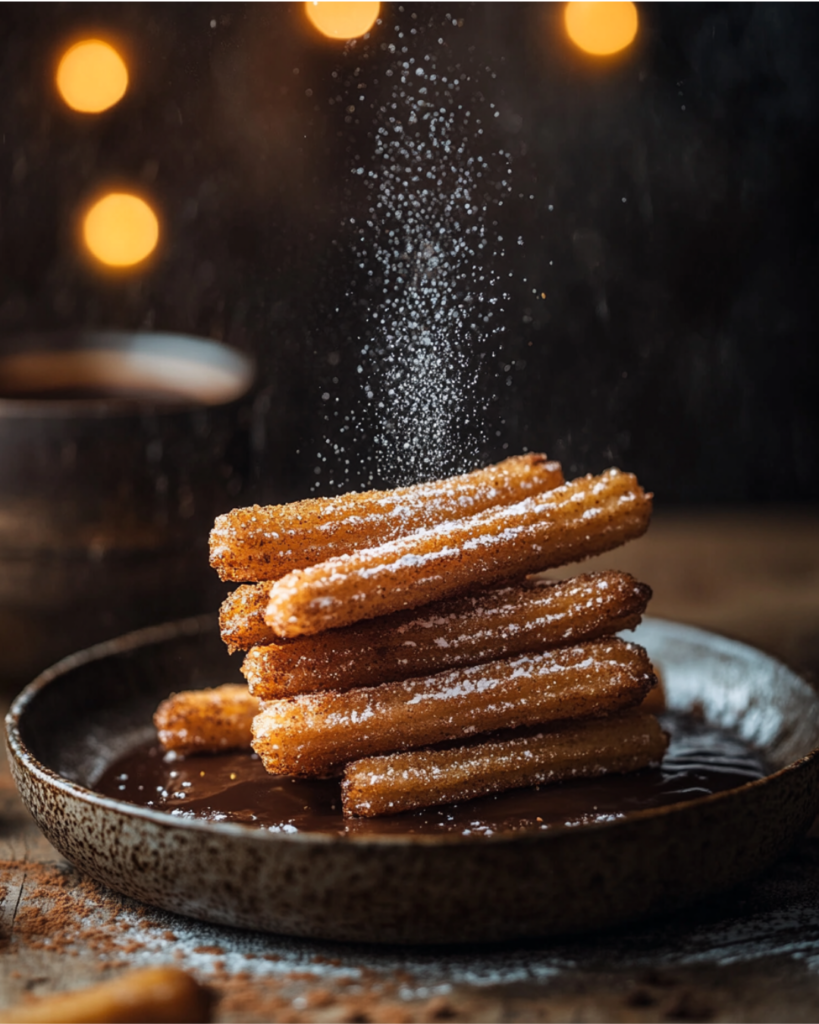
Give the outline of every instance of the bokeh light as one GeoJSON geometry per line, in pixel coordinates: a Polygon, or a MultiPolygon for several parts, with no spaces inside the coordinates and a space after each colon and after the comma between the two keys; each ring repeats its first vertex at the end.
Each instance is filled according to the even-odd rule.
{"type": "Polygon", "coordinates": [[[321,33],[330,38],[346,40],[362,36],[371,29],[379,14],[381,4],[372,0],[322,0],[322,2],[305,2],[305,9],[309,20],[321,33]]]}
{"type": "Polygon", "coordinates": [[[122,56],[109,44],[98,39],[89,39],[74,44],[63,55],[57,68],[56,83],[61,96],[68,106],[77,111],[85,113],[99,113],[115,105],[124,95],[128,86],[128,71],[122,56]]]}
{"type": "Polygon", "coordinates": [[[602,56],[613,54],[627,47],[635,38],[638,27],[638,16],[635,4],[631,2],[616,2],[570,2],[566,4],[564,14],[566,30],[571,40],[581,49],[590,54],[602,56]]]}
{"type": "Polygon", "coordinates": [[[130,267],[146,259],[156,247],[159,236],[159,223],[156,215],[148,203],[136,195],[112,192],[95,202],[85,215],[83,226],[83,239],[90,253],[104,264],[114,267],[130,267]]]}

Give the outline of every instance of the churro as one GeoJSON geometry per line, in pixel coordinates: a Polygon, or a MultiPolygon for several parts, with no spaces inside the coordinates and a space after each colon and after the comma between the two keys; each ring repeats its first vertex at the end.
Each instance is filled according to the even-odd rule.
{"type": "Polygon", "coordinates": [[[264,622],[264,615],[269,598],[270,581],[263,581],[255,584],[243,584],[229,594],[220,607],[219,620],[221,636],[231,653],[237,650],[246,650],[254,646],[273,643],[279,639],[270,627],[264,622]]]}
{"type": "Polygon", "coordinates": [[[184,691],[174,694],[160,704],[153,717],[160,742],[164,749],[181,754],[212,752],[250,746],[251,724],[260,707],[258,699],[250,694],[244,685],[227,684],[212,689],[184,691]]]}
{"type": "MultiPolygon", "coordinates": [[[[436,673],[451,668],[470,665],[577,642],[636,627],[651,595],[651,589],[624,572],[607,571],[581,575],[564,582],[534,581],[530,583],[503,586],[366,621],[340,629],[254,647],[241,667],[253,694],[265,700],[330,689],[342,690],[436,673]]],[[[235,621],[229,636],[235,647],[260,634],[263,627],[257,612],[240,627],[235,621]]]]}
{"type": "Polygon", "coordinates": [[[51,995],[18,1005],[0,1013],[0,1022],[43,1024],[108,1024],[132,1022],[177,1022],[181,1024],[200,1024],[211,1020],[212,997],[194,978],[182,971],[171,967],[154,967],[128,972],[108,981],[84,989],[51,995]]]}
{"type": "Polygon", "coordinates": [[[491,509],[465,519],[458,519],[381,545],[336,557],[305,569],[295,570],[272,584],[264,619],[280,637],[312,634],[463,593],[480,585],[487,585],[600,554],[644,533],[650,522],[651,500],[632,475],[612,468],[599,476],[586,476],[510,506],[491,509]]]}
{"type": "Polygon", "coordinates": [[[372,755],[395,752],[500,729],[542,724],[549,721],[606,716],[641,702],[655,681],[644,649],[614,637],[536,654],[527,654],[482,665],[450,670],[436,675],[341,692],[331,691],[267,702],[253,722],[253,747],[270,773],[304,777],[329,775],[348,762],[372,755]]]}
{"type": "Polygon", "coordinates": [[[468,800],[509,789],[605,774],[633,772],[660,762],[669,740],[654,716],[637,708],[607,718],[565,722],[521,735],[500,737],[441,750],[416,750],[361,759],[346,765],[342,783],[342,806],[345,817],[388,815],[423,807],[468,800]]]}
{"type": "Polygon", "coordinates": [[[236,509],[217,518],[210,536],[210,563],[223,580],[249,581],[272,580],[291,572],[358,549],[372,547],[455,518],[467,517],[493,507],[510,505],[564,483],[560,464],[548,461],[545,455],[532,453],[509,458],[498,464],[457,477],[386,491],[353,493],[331,498],[309,499],[285,505],[236,509]]]}

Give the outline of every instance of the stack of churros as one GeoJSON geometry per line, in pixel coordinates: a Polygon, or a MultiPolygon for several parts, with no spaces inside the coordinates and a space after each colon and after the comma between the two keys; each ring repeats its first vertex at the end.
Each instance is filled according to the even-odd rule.
{"type": "Polygon", "coordinates": [[[514,788],[612,772],[631,772],[660,762],[668,742],[656,719],[641,706],[656,680],[645,650],[614,635],[639,623],[652,591],[624,572],[608,571],[579,575],[563,583],[532,579],[534,574],[610,550],[646,532],[652,503],[633,475],[615,469],[565,483],[560,465],[531,453],[462,476],[406,488],[236,510],[218,518],[211,536],[211,563],[221,578],[241,583],[222,605],[221,633],[230,650],[247,650],[242,670],[249,685],[176,695],[161,705],[155,718],[163,746],[178,752],[217,750],[250,742],[270,773],[292,777],[342,776],[342,804],[345,816],[377,816],[462,800],[514,788]]]}

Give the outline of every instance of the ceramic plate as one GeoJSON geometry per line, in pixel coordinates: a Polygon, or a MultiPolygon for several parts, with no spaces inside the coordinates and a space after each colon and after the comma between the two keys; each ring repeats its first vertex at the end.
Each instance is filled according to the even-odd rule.
{"type": "Polygon", "coordinates": [[[732,732],[761,752],[771,769],[765,777],[723,792],[590,825],[488,835],[274,833],[245,825],[183,818],[101,796],[92,789],[104,768],[144,738],[157,702],[175,690],[216,685],[237,677],[237,660],[228,659],[212,616],[147,629],[73,655],[42,674],[15,701],[7,719],[7,737],[13,771],[24,800],[48,839],[72,863],[112,889],[162,908],[216,923],[326,939],[414,943],[493,942],[608,927],[673,910],[745,881],[777,858],[808,828],[819,810],[819,696],[785,665],[751,647],[694,628],[660,620],[647,620],[635,634],[662,672],[670,709],[700,712],[709,723],[732,732]]]}

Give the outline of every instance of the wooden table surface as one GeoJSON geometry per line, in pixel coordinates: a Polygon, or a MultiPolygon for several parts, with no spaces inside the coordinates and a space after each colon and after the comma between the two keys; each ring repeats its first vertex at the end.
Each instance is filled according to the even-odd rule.
{"type": "MultiPolygon", "coordinates": [[[[814,1021],[819,1019],[819,829],[815,828],[784,860],[751,885],[670,919],[611,933],[493,948],[421,950],[355,946],[284,938],[205,925],[149,908],[106,891],[68,866],[40,834],[23,807],[5,766],[0,771],[0,1006],[59,989],[74,988],[131,967],[171,963],[183,967],[211,986],[217,997],[215,1019],[222,1021],[302,1020],[307,1021],[814,1021]]],[[[658,516],[646,538],[596,562],[629,570],[655,588],[650,613],[724,632],[776,654],[814,681],[819,678],[819,515],[815,509],[697,511],[658,516]]]]}

